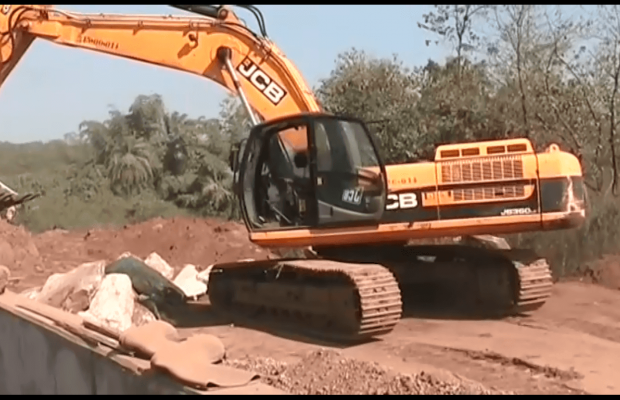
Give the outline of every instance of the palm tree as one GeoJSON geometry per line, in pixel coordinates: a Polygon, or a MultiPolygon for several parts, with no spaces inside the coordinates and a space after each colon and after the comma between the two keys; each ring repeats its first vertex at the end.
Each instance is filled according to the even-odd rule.
{"type": "Polygon", "coordinates": [[[155,188],[163,200],[175,202],[179,206],[191,209],[204,215],[228,213],[235,208],[235,200],[232,191],[232,173],[227,162],[232,140],[245,135],[248,119],[239,105],[229,100],[223,104],[223,121],[201,117],[194,119],[177,112],[167,113],[160,95],[137,96],[127,114],[111,109],[108,119],[104,122],[86,121],[80,125],[80,137],[92,146],[94,153],[93,161],[88,168],[102,168],[114,193],[120,195],[131,195],[147,188],[155,188]]]}
{"type": "Polygon", "coordinates": [[[122,142],[113,148],[108,159],[106,164],[107,174],[110,180],[113,192],[126,195],[136,193],[152,184],[153,179],[152,154],[149,144],[143,139],[132,136],[127,136],[122,138],[122,142]]]}
{"type": "Polygon", "coordinates": [[[150,141],[156,142],[165,141],[168,135],[168,131],[166,122],[167,116],[166,108],[160,95],[154,94],[149,96],[141,95],[137,97],[129,108],[129,112],[126,117],[131,128],[138,136],[143,137],[150,141]]]}
{"type": "Polygon", "coordinates": [[[107,157],[110,144],[110,140],[108,128],[105,123],[90,120],[88,121],[83,121],[79,126],[79,133],[78,133],[80,140],[89,143],[94,152],[94,159],[97,164],[104,164],[107,157]]]}

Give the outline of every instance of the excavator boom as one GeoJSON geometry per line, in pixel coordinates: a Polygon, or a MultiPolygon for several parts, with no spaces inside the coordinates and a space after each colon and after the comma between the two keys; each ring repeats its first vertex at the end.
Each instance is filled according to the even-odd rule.
{"type": "MultiPolygon", "coordinates": [[[[0,86],[4,82],[35,39],[43,39],[59,45],[74,47],[170,68],[202,76],[213,81],[233,93],[242,93],[261,120],[268,120],[302,112],[317,112],[322,111],[309,87],[297,69],[271,41],[249,30],[234,14],[224,7],[210,8],[212,17],[206,16],[185,17],[177,16],[94,14],[73,13],[54,9],[50,6],[31,5],[0,5],[0,86]],[[234,67],[233,75],[228,71],[227,59],[234,67]]],[[[181,8],[204,7],[200,6],[175,6],[181,8]]]]}

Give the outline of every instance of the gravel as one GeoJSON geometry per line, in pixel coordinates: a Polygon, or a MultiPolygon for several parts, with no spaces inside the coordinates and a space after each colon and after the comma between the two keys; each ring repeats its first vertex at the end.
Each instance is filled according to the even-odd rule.
{"type": "Polygon", "coordinates": [[[498,393],[478,385],[467,383],[448,383],[423,372],[415,375],[410,375],[397,373],[376,363],[364,362],[344,357],[338,351],[321,349],[308,354],[298,362],[293,364],[288,364],[268,358],[249,358],[225,361],[226,365],[246,370],[251,370],[261,375],[263,382],[292,394],[379,394],[383,395],[416,394],[494,394],[498,393]]]}

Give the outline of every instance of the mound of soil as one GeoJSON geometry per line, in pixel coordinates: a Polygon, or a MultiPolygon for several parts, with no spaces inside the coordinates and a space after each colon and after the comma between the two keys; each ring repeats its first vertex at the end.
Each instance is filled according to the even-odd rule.
{"type": "Polygon", "coordinates": [[[371,394],[390,395],[413,394],[491,394],[492,392],[482,387],[466,384],[447,383],[427,374],[407,375],[397,373],[376,363],[370,363],[342,357],[337,351],[321,349],[310,353],[297,363],[290,365],[267,358],[254,359],[232,360],[225,361],[226,364],[237,368],[254,371],[262,376],[264,382],[292,394],[309,394],[313,395],[330,394],[371,394]]]}
{"type": "Polygon", "coordinates": [[[17,283],[12,290],[19,290],[43,284],[46,278],[53,273],[66,272],[85,262],[100,260],[113,261],[125,252],[129,252],[143,259],[153,252],[157,253],[174,268],[177,274],[185,264],[194,264],[199,271],[216,262],[227,262],[245,259],[265,259],[270,253],[254,245],[249,241],[245,226],[232,222],[209,219],[180,218],[166,219],[157,218],[140,224],[128,225],[118,229],[98,228],[85,231],[72,231],[54,230],[31,236],[24,228],[2,223],[0,235],[0,254],[5,254],[0,260],[0,264],[5,263],[11,270],[13,276],[26,276],[27,278],[17,283]]]}
{"type": "Polygon", "coordinates": [[[611,289],[620,290],[620,255],[606,255],[600,259],[589,263],[586,267],[584,272],[582,281],[598,284],[611,289]]]}
{"type": "Polygon", "coordinates": [[[44,271],[42,258],[31,235],[24,227],[16,226],[10,224],[4,220],[0,220],[0,265],[4,265],[9,269],[11,277],[11,283],[23,283],[31,278],[35,278],[43,279],[46,275],[44,271]]]}

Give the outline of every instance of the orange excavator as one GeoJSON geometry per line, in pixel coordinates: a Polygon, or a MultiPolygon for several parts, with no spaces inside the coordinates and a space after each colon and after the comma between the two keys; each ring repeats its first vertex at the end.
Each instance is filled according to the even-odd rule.
{"type": "Polygon", "coordinates": [[[262,14],[254,6],[242,6],[256,16],[260,32],[251,31],[228,6],[191,5],[174,7],[196,14],[190,17],[178,16],[79,14],[38,5],[0,5],[0,81],[1,85],[36,38],[192,73],[208,78],[238,95],[254,124],[241,150],[230,158],[236,177],[235,190],[252,243],[269,248],[311,248],[310,258],[249,261],[214,265],[207,290],[213,307],[249,321],[268,322],[337,340],[358,340],[390,333],[401,317],[404,288],[429,288],[438,282],[452,281],[460,303],[473,302],[479,309],[503,315],[528,312],[541,306],[550,294],[552,282],[549,265],[530,251],[518,251],[487,235],[574,228],[584,223],[586,206],[581,167],[576,157],[554,145],[537,154],[529,140],[518,139],[437,146],[435,159],[400,165],[384,165],[377,143],[363,120],[324,113],[299,71],[267,36],[262,14]],[[467,239],[438,244],[437,238],[458,237],[467,239]],[[416,240],[434,240],[433,244],[412,244],[416,240]]]}

